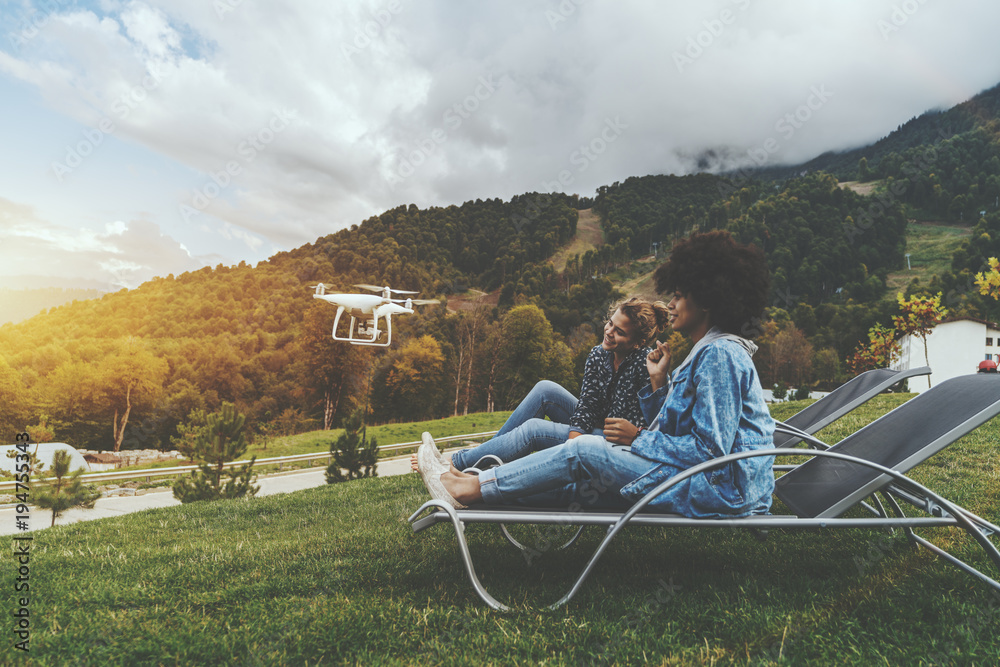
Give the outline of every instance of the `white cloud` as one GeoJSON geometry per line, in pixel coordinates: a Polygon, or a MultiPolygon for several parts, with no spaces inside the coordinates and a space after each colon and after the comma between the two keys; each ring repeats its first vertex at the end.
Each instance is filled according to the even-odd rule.
{"type": "MultiPolygon", "coordinates": [[[[266,246],[291,248],[400,204],[443,205],[549,188],[568,173],[567,191],[590,195],[597,186],[636,175],[690,171],[706,148],[718,151],[716,166],[735,166],[771,137],[781,142],[773,161],[799,161],[874,140],[930,107],[953,105],[1000,80],[1000,43],[992,32],[1000,16],[1000,4],[983,0],[912,4],[915,11],[893,17],[899,2],[858,0],[829,3],[729,0],[695,3],[510,1],[502,3],[400,2],[303,0],[295,3],[186,0],[137,0],[123,3],[105,1],[93,8],[59,8],[39,33],[16,49],[0,49],[0,72],[34,86],[55,110],[92,127],[109,118],[116,138],[141,146],[165,161],[202,174],[200,179],[163,181],[177,202],[173,210],[157,210],[149,219],[164,230],[207,228],[207,235],[233,241],[253,253],[266,246]],[[779,130],[781,120],[807,103],[817,86],[833,93],[790,136],[779,130]],[[280,133],[268,125],[281,112],[295,117],[280,133]],[[187,218],[177,211],[182,204],[197,211],[187,218]],[[611,141],[608,122],[619,128],[611,141]]],[[[112,212],[106,219],[132,220],[136,215],[112,212]]],[[[97,232],[83,243],[107,243],[97,232]]]]}
{"type": "Polygon", "coordinates": [[[158,225],[144,220],[108,223],[102,233],[96,233],[90,229],[72,229],[40,219],[30,206],[0,198],[0,276],[45,275],[53,279],[53,285],[63,286],[76,280],[97,280],[113,290],[121,286],[134,287],[153,277],[197,269],[218,259],[214,257],[193,257],[183,246],[161,231],[158,225]]]}

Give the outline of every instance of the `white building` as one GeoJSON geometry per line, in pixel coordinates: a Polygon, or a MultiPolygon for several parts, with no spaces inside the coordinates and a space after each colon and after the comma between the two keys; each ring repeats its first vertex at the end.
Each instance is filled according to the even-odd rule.
{"type": "MultiPolygon", "coordinates": [[[[900,359],[891,366],[895,369],[908,369],[927,365],[931,367],[930,383],[935,385],[948,379],[977,372],[979,363],[985,360],[1000,361],[1000,331],[994,323],[968,318],[958,318],[939,323],[927,337],[927,357],[925,361],[924,342],[920,337],[911,335],[900,338],[901,350],[900,359]]],[[[927,377],[916,377],[909,380],[909,391],[922,392],[928,388],[927,377]]]]}
{"type": "MultiPolygon", "coordinates": [[[[64,443],[30,443],[28,447],[28,453],[35,454],[40,463],[46,465],[43,474],[51,469],[54,453],[59,450],[66,450],[70,455],[70,463],[69,472],[71,473],[80,467],[86,472],[90,472],[90,467],[82,455],[73,447],[64,443]]],[[[0,468],[10,474],[16,470],[16,455],[24,452],[17,449],[17,445],[0,446],[0,468]]]]}

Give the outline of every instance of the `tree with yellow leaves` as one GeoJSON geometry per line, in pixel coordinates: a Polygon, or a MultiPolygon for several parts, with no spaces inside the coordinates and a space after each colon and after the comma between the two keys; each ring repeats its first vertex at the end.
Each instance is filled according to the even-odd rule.
{"type": "Polygon", "coordinates": [[[986,296],[990,296],[996,300],[1000,300],[1000,262],[995,256],[988,259],[990,270],[986,272],[980,272],[976,274],[975,284],[978,286],[981,294],[986,296]]]}
{"type": "MultiPolygon", "coordinates": [[[[927,337],[936,325],[944,319],[948,312],[941,304],[942,292],[932,297],[924,296],[914,296],[907,300],[902,293],[897,293],[897,301],[899,305],[901,314],[893,317],[893,323],[896,330],[900,335],[913,335],[919,337],[923,343],[925,355],[925,360],[929,367],[929,360],[927,346],[927,337]]],[[[928,387],[930,387],[930,375],[927,375],[928,387]]]]}
{"type": "Polygon", "coordinates": [[[877,324],[869,329],[868,336],[868,343],[859,343],[853,355],[848,361],[848,368],[851,373],[856,375],[869,370],[888,367],[899,357],[900,349],[896,337],[896,331],[877,324]]]}

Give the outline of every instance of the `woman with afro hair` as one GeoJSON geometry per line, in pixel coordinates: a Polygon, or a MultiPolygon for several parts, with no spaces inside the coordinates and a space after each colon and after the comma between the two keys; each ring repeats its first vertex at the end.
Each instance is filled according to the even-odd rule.
{"type": "MultiPolygon", "coordinates": [[[[689,337],[695,345],[685,359],[669,375],[670,350],[659,341],[645,360],[650,382],[639,391],[639,400],[649,425],[625,448],[595,435],[585,435],[473,476],[451,470],[444,472],[420,469],[431,495],[459,507],[476,503],[570,508],[626,508],[662,482],[695,465],[732,453],[771,448],[774,428],[751,356],[757,347],[745,336],[756,330],[766,302],[770,282],[766,260],[757,247],[739,244],[725,231],[694,234],[675,245],[667,262],[655,272],[657,290],[669,296],[669,327],[689,337]]],[[[742,459],[694,476],[668,489],[650,503],[659,510],[697,518],[734,517],[768,513],[774,484],[772,455],[742,459]]],[[[427,436],[423,448],[435,446],[427,436]]]]}

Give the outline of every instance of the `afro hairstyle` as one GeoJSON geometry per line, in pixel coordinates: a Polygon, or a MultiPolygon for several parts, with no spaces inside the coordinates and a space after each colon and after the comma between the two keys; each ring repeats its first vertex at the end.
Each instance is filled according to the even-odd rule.
{"type": "Polygon", "coordinates": [[[703,233],[695,233],[675,244],[667,261],[657,269],[654,275],[657,291],[662,294],[678,292],[693,300],[699,306],[708,310],[711,324],[725,332],[750,337],[759,330],[758,324],[764,310],[770,286],[770,277],[766,257],[757,246],[740,244],[727,232],[722,230],[703,233]]]}

